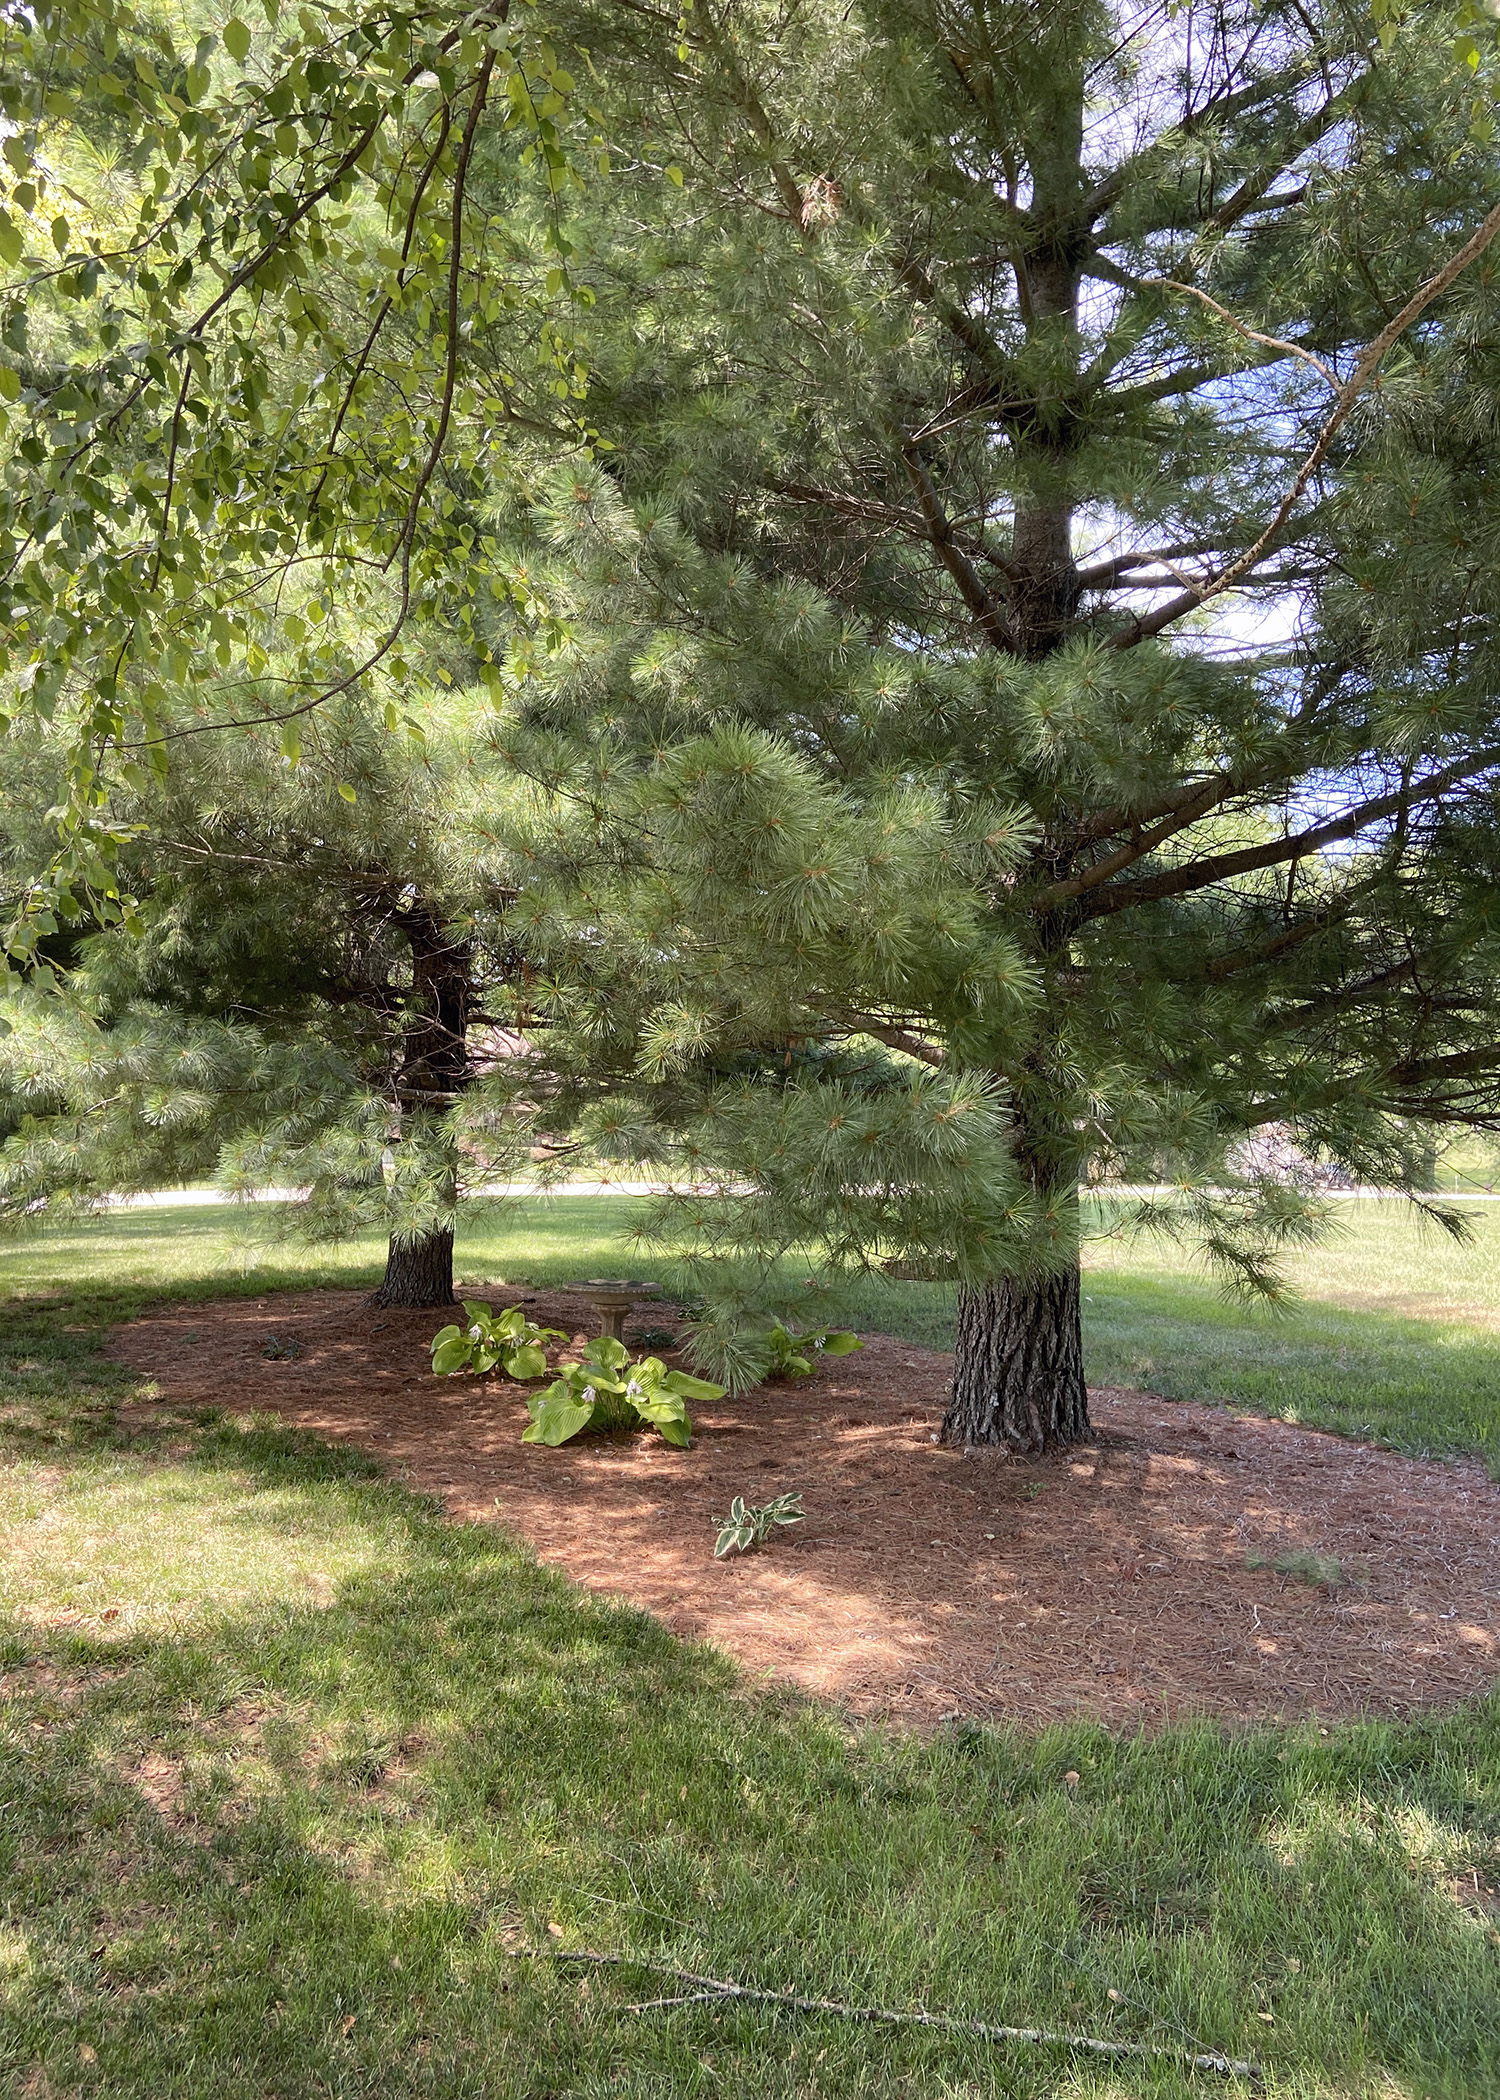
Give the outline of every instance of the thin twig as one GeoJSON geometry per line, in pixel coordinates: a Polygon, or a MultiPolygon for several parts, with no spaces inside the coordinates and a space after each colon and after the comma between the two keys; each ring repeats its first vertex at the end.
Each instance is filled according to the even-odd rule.
{"type": "Polygon", "coordinates": [[[1248,340],[1260,345],[1290,354],[1311,366],[1336,391],[1338,386],[1337,374],[1326,362],[1296,343],[1261,332],[1251,327],[1201,289],[1183,282],[1158,277],[1135,280],[1143,287],[1174,290],[1196,298],[1248,340]]]}
{"type": "Polygon", "coordinates": [[[1258,564],[1284,528],[1304,491],[1325,460],[1336,435],[1388,351],[1429,306],[1487,249],[1500,230],[1499,204],[1490,211],[1476,231],[1411,298],[1370,343],[1335,398],[1333,409],[1272,519],[1251,547],[1226,567],[1152,614],[1142,616],[1132,627],[1111,638],[1112,646],[1126,647],[1153,636],[1191,610],[1234,586],[1258,564]]]}
{"type": "Polygon", "coordinates": [[[424,496],[446,442],[456,385],[460,319],[460,286],[463,255],[463,214],[471,153],[480,117],[486,105],[495,58],[494,50],[486,50],[475,84],[471,105],[460,146],[453,187],[450,234],[445,371],[438,423],[426,460],[413,491],[402,530],[400,544],[410,547],[424,496]]]}
{"type": "Polygon", "coordinates": [[[1263,2076],[1257,2064],[1211,2051],[1198,2052],[1138,2042],[1113,2041],[1080,2033],[999,2025],[926,2010],[902,2011],[761,1988],[710,1977],[639,1956],[535,1947],[511,1949],[517,1957],[550,1959],[560,1963],[639,1969],[693,1987],[689,1996],[647,2001],[626,2010],[644,2011],[676,2004],[740,2000],[779,2005],[795,2011],[827,2014],[883,2025],[908,2025],[976,2036],[985,2040],[1071,2048],[1106,2057],[1134,2057],[1177,2062],[1196,2070],[1208,2070],[1258,2083],[1263,2076]]]}

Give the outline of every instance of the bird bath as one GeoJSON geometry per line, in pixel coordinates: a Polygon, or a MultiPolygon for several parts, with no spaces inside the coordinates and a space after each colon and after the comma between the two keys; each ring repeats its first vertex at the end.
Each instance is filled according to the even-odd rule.
{"type": "Polygon", "coordinates": [[[623,1341],[624,1322],[633,1305],[639,1300],[660,1297],[660,1287],[652,1282],[627,1280],[594,1280],[571,1286],[580,1294],[592,1300],[600,1311],[600,1336],[609,1336],[623,1341]]]}

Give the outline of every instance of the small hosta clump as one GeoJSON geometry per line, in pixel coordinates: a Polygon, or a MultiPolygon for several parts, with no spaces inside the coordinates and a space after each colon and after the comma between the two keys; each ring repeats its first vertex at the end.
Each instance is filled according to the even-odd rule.
{"type": "Polygon", "coordinates": [[[634,1346],[650,1351],[675,1348],[678,1338],[674,1329],[655,1326],[636,1328],[631,1337],[634,1346]]]}
{"type": "Polygon", "coordinates": [[[272,1336],[261,1350],[263,1357],[273,1360],[293,1360],[299,1358],[302,1352],[300,1344],[295,1340],[272,1336]]]}
{"type": "Polygon", "coordinates": [[[720,1527],[714,1551],[717,1559],[736,1551],[742,1553],[759,1548],[771,1537],[777,1527],[796,1524],[806,1520],[800,1492],[789,1492],[762,1506],[748,1506],[742,1497],[736,1497],[732,1503],[728,1517],[720,1527]]]}
{"type": "Polygon", "coordinates": [[[772,1355],[767,1378],[809,1376],[819,1355],[842,1356],[862,1349],[864,1343],[852,1331],[827,1329],[800,1332],[792,1331],[779,1323],[772,1327],[766,1339],[772,1355]]]}
{"type": "Polygon", "coordinates": [[[559,1367],[559,1375],[547,1389],[527,1402],[532,1419],[521,1440],[556,1446],[585,1431],[636,1430],[647,1424],[656,1427],[667,1442],[680,1447],[688,1445],[693,1428],[684,1403],[689,1399],[713,1400],[723,1397],[723,1387],[669,1368],[654,1355],[632,1361],[624,1344],[614,1337],[602,1336],[590,1341],[580,1362],[559,1367]]]}
{"type": "Polygon", "coordinates": [[[763,1315],[744,1317],[736,1312],[703,1308],[691,1314],[683,1334],[692,1362],[738,1393],[768,1380],[801,1378],[811,1374],[820,1356],[843,1356],[863,1348],[862,1340],[851,1331],[834,1329],[797,1330],[763,1315]]]}
{"type": "Polygon", "coordinates": [[[446,1326],[432,1338],[432,1368],[435,1375],[454,1375],[468,1368],[483,1376],[498,1365],[507,1377],[520,1381],[546,1375],[545,1342],[566,1339],[561,1331],[544,1328],[530,1321],[520,1307],[510,1307],[495,1315],[487,1302],[463,1301],[464,1323],[446,1326]]]}

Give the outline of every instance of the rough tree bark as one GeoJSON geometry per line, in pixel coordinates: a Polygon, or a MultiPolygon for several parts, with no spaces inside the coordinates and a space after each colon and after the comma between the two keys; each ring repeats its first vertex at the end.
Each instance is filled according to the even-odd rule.
{"type": "Polygon", "coordinates": [[[1029,1457],[1088,1438],[1090,1427],[1082,1358],[1079,1269],[1076,1265],[1059,1274],[1025,1281],[996,1280],[960,1289],[952,1394],[940,1433],[944,1444],[998,1449],[1029,1457]]]}
{"type": "Polygon", "coordinates": [[[441,1228],[424,1234],[391,1235],[384,1278],[371,1303],[383,1307],[423,1307],[451,1305],[454,1301],[453,1276],[453,1229],[441,1228]]]}
{"type": "MultiPolygon", "coordinates": [[[[407,904],[396,919],[411,948],[413,975],[410,1018],[404,1032],[401,1065],[394,1085],[404,1139],[409,1139],[417,1123],[433,1124],[454,1103],[472,1075],[466,1034],[474,1001],[472,944],[451,935],[438,912],[420,897],[407,904]]],[[[448,1222],[436,1222],[428,1229],[391,1235],[384,1280],[372,1300],[373,1305],[400,1307],[446,1306],[454,1303],[451,1201],[457,1198],[457,1157],[453,1157],[448,1222]]]]}

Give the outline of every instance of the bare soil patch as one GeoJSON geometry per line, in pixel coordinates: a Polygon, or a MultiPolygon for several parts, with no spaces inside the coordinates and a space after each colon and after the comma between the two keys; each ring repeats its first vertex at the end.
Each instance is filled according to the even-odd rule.
{"type": "MultiPolygon", "coordinates": [[[[1037,1723],[1077,1715],[1148,1728],[1195,1711],[1241,1720],[1406,1712],[1471,1696],[1500,1672],[1500,1490],[1478,1465],[1422,1462],[1291,1425],[1117,1389],[1093,1394],[1096,1444],[1039,1464],[966,1457],[933,1444],[949,1369],[946,1355],[880,1335],[806,1379],[695,1409],[695,1444],[677,1453],[654,1435],[524,1447],[525,1389],[499,1379],[433,1379],[427,1345],[443,1314],[372,1309],[363,1293],[323,1292],[162,1311],[117,1330],[111,1353],[154,1377],[162,1401],[261,1410],[376,1454],[391,1475],[441,1498],[455,1518],[503,1521],[577,1581],[650,1610],[681,1635],[716,1641],[748,1668],[868,1713],[928,1723],[959,1715],[1037,1723]],[[736,1493],[755,1504],[800,1489],[809,1520],[760,1553],[715,1563],[714,1530],[736,1493]],[[1301,1554],[1338,1562],[1345,1579],[1330,1587],[1247,1564],[1301,1554]],[[272,1338],[296,1352],[266,1357],[272,1338]]],[[[594,1329],[587,1302],[562,1290],[526,1296],[533,1318],[581,1338],[594,1329]]],[[[639,1325],[671,1324],[661,1305],[640,1306],[639,1325]]]]}

